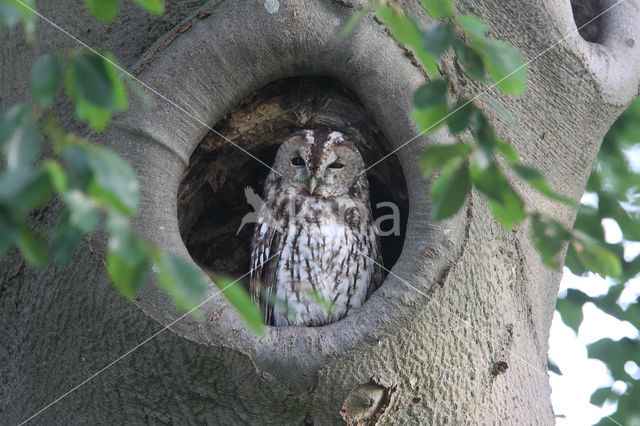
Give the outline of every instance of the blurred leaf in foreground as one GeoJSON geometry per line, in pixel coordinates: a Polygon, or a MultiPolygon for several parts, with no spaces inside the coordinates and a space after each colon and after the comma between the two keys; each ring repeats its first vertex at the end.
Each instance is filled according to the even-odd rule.
{"type": "Polygon", "coordinates": [[[258,307],[251,299],[249,294],[241,284],[228,278],[216,278],[212,280],[231,304],[238,312],[243,319],[251,329],[261,336],[265,334],[265,328],[262,319],[262,315],[258,307]]]}

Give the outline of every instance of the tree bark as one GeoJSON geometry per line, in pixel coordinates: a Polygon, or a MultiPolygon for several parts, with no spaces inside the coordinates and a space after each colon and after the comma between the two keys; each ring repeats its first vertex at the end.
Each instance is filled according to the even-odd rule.
{"type": "MultiPolygon", "coordinates": [[[[485,202],[475,193],[459,215],[442,223],[430,223],[429,182],[419,171],[418,156],[427,145],[452,141],[443,129],[399,148],[418,133],[410,117],[412,92],[426,80],[423,72],[372,16],[367,17],[348,40],[340,37],[340,27],[363,1],[195,1],[170,4],[164,18],[151,18],[125,1],[116,21],[109,27],[87,17],[81,0],[60,4],[40,1],[41,13],[93,47],[112,50],[125,67],[164,96],[147,105],[134,97],[130,109],[118,117],[101,140],[135,166],[143,187],[142,211],[135,227],[146,239],[169,251],[188,257],[178,226],[177,192],[192,153],[213,125],[251,93],[282,77],[320,75],[335,78],[356,94],[397,155],[408,188],[409,212],[403,251],[384,284],[356,314],[326,327],[269,327],[265,338],[256,338],[212,285],[202,318],[180,317],[153,278],[133,304],[127,302],[111,287],[103,264],[105,243],[101,235],[84,243],[69,264],[36,272],[11,253],[1,266],[0,416],[8,423],[24,421],[48,406],[33,419],[39,423],[186,423],[311,424],[354,423],[553,424],[546,365],[549,331],[561,272],[545,269],[530,242],[528,225],[507,232],[494,220],[485,202]]],[[[530,62],[527,94],[509,98],[491,90],[477,100],[502,138],[512,141],[524,161],[542,171],[554,189],[578,201],[605,131],[637,93],[640,74],[639,15],[637,4],[626,0],[602,17],[600,43],[588,43],[578,36],[568,2],[457,0],[458,13],[476,13],[488,23],[490,35],[516,45],[530,62]],[[519,126],[503,118],[505,109],[519,126]]],[[[41,20],[34,47],[27,44],[18,30],[2,32],[2,108],[28,98],[28,69],[37,54],[78,46],[73,40],[41,20]]],[[[552,202],[522,184],[516,187],[529,206],[571,225],[576,211],[552,202]]],[[[473,95],[480,90],[460,72],[452,58],[444,58],[442,69],[458,94],[473,95]]],[[[54,108],[68,129],[77,129],[69,103],[60,100],[54,108]]],[[[56,218],[56,206],[40,213],[40,224],[51,224],[56,218]]],[[[415,0],[405,3],[423,20],[428,20],[415,0]]]]}

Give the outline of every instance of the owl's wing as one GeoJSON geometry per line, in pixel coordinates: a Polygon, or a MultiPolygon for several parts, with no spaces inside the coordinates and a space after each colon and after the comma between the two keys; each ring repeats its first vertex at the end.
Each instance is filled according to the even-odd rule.
{"type": "Polygon", "coordinates": [[[255,227],[252,242],[252,257],[253,262],[250,277],[250,291],[254,302],[258,303],[262,313],[265,324],[269,325],[272,323],[273,309],[273,305],[276,291],[277,267],[280,257],[279,249],[282,233],[274,226],[269,226],[259,220],[255,227]]]}

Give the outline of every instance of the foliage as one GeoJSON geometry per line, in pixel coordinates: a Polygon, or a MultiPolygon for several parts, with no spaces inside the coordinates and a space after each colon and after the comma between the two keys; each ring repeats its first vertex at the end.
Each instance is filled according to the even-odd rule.
{"type": "MultiPolygon", "coordinates": [[[[521,163],[518,154],[509,143],[498,138],[483,111],[474,102],[483,92],[470,99],[457,99],[450,101],[450,83],[439,74],[438,62],[446,52],[452,51],[467,76],[480,84],[490,84],[487,90],[496,89],[508,95],[523,94],[526,88],[525,62],[521,53],[507,43],[487,37],[487,28],[479,17],[472,15],[457,15],[450,0],[422,0],[423,5],[434,21],[423,26],[416,17],[394,5],[383,1],[372,2],[366,11],[374,11],[385,24],[395,39],[413,52],[429,75],[430,80],[416,90],[413,99],[414,108],[413,117],[423,134],[446,125],[451,134],[469,138],[468,142],[442,146],[430,146],[423,152],[420,165],[427,176],[441,169],[440,175],[433,180],[430,193],[433,204],[432,220],[442,220],[451,217],[461,209],[468,194],[474,187],[487,201],[495,217],[507,230],[529,219],[532,231],[531,238],[546,266],[559,269],[558,257],[570,241],[578,259],[590,270],[603,275],[618,276],[621,272],[620,260],[604,245],[584,232],[572,231],[557,221],[527,209],[508,176],[516,176],[550,199],[573,206],[574,202],[553,190],[539,171],[521,163]]],[[[345,36],[357,26],[354,22],[365,16],[358,12],[345,26],[345,36]]]]}
{"type": "MultiPolygon", "coordinates": [[[[557,269],[559,254],[569,244],[565,264],[576,274],[597,273],[615,282],[606,295],[593,298],[578,290],[569,290],[564,298],[558,299],[557,308],[563,321],[577,332],[583,318],[582,309],[584,304],[590,302],[603,311],[640,329],[640,309],[636,302],[624,309],[617,302],[626,282],[640,273],[640,255],[625,260],[623,242],[608,245],[604,240],[603,219],[616,221],[626,242],[640,242],[640,174],[629,167],[626,151],[638,146],[640,139],[640,101],[636,101],[617,121],[606,136],[586,190],[597,194],[598,206],[581,205],[574,229],[570,230],[557,221],[534,211],[528,211],[507,176],[516,176],[550,199],[570,205],[574,203],[551,188],[539,171],[520,162],[518,154],[508,142],[497,138],[482,110],[474,102],[478,95],[471,99],[456,99],[451,103],[449,84],[439,73],[438,61],[448,50],[453,52],[458,63],[470,79],[510,95],[522,94],[526,89],[525,62],[521,54],[509,44],[487,37],[487,28],[479,17],[471,15],[458,16],[449,0],[421,0],[424,6],[435,22],[422,26],[415,17],[395,6],[383,1],[372,2],[369,9],[353,16],[344,29],[345,35],[356,28],[356,22],[372,11],[384,22],[395,39],[413,52],[431,78],[414,93],[414,119],[423,133],[430,132],[445,124],[452,135],[471,135],[470,141],[441,146],[430,146],[421,154],[420,165],[426,176],[442,170],[431,184],[432,216],[434,220],[446,219],[459,211],[472,187],[486,198],[496,219],[508,228],[518,225],[528,218],[531,226],[531,238],[546,266],[557,269]]],[[[628,387],[621,396],[610,387],[601,388],[592,395],[592,403],[602,405],[605,400],[617,401],[617,412],[611,416],[622,424],[629,423],[637,412],[637,405],[640,400],[640,386],[623,368],[626,362],[633,361],[640,366],[640,340],[626,338],[619,341],[604,339],[589,346],[589,357],[600,359],[607,364],[614,380],[622,380],[628,387]]],[[[558,370],[556,365],[550,360],[550,369],[558,370]]]]}
{"type": "MultiPolygon", "coordinates": [[[[191,262],[159,250],[141,239],[131,228],[131,220],[138,214],[141,191],[136,174],[127,163],[113,152],[57,126],[55,116],[48,110],[63,86],[64,92],[73,102],[78,120],[88,124],[92,130],[103,131],[115,113],[125,110],[128,105],[127,89],[121,78],[119,65],[111,54],[77,49],[58,54],[44,55],[37,59],[31,70],[30,83],[33,102],[13,105],[0,116],[0,147],[6,164],[0,175],[0,257],[15,246],[30,264],[40,268],[46,267],[51,259],[62,264],[70,259],[83,238],[96,232],[104,219],[109,238],[106,260],[107,273],[116,288],[128,299],[133,299],[148,279],[150,269],[157,273],[160,286],[167,292],[179,309],[195,313],[208,286],[203,272],[191,262]],[[37,213],[56,198],[64,206],[57,227],[38,229],[33,219],[37,213]],[[48,145],[50,156],[43,153],[43,139],[48,145]]],[[[22,22],[30,40],[34,37],[33,29],[37,14],[33,2],[21,0],[0,0],[0,23],[9,26],[22,22]]],[[[264,332],[257,309],[244,289],[234,283],[222,286],[228,279],[215,280],[221,291],[243,315],[250,327],[260,334],[264,332]]],[[[91,14],[107,23],[115,18],[119,5],[119,0],[87,0],[87,6],[91,14]]],[[[139,5],[151,13],[161,14],[165,11],[161,0],[135,0],[139,5]]]]}
{"type": "MultiPolygon", "coordinates": [[[[638,333],[635,338],[624,338],[619,340],[603,339],[588,346],[588,356],[604,362],[614,381],[622,381],[627,388],[621,395],[611,386],[602,387],[592,394],[590,403],[601,406],[607,401],[617,403],[617,411],[609,416],[621,424],[631,424],[638,416],[638,402],[640,398],[640,383],[625,370],[625,364],[632,361],[640,366],[640,299],[626,306],[619,304],[620,296],[630,279],[638,279],[640,272],[640,253],[632,257],[624,256],[624,245],[640,242],[640,196],[640,173],[629,165],[629,151],[637,150],[640,139],[640,99],[636,99],[616,121],[604,138],[602,146],[588,182],[587,191],[597,198],[597,206],[586,203],[581,204],[574,228],[589,238],[609,247],[609,251],[617,256],[621,264],[621,270],[605,274],[612,284],[607,293],[597,297],[591,297],[579,290],[569,289],[564,297],[558,299],[556,308],[565,324],[577,332],[583,320],[582,309],[585,303],[591,303],[602,312],[633,325],[638,333]],[[624,239],[614,244],[604,243],[605,234],[603,224],[605,220],[611,221],[612,226],[618,225],[624,239]]],[[[590,271],[588,263],[583,262],[579,245],[572,243],[569,248],[565,264],[575,275],[587,275],[590,271]]],[[[601,424],[610,424],[611,420],[604,418],[601,424]]]]}

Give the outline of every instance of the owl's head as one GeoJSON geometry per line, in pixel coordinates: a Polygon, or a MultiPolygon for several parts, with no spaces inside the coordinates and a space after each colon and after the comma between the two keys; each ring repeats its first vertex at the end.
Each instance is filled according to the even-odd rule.
{"type": "Polygon", "coordinates": [[[338,131],[324,130],[303,130],[295,132],[284,141],[277,152],[273,167],[280,175],[276,177],[272,171],[269,177],[278,181],[281,190],[323,198],[330,198],[349,194],[353,195],[367,189],[367,181],[364,173],[364,163],[360,153],[352,139],[338,131]]]}

